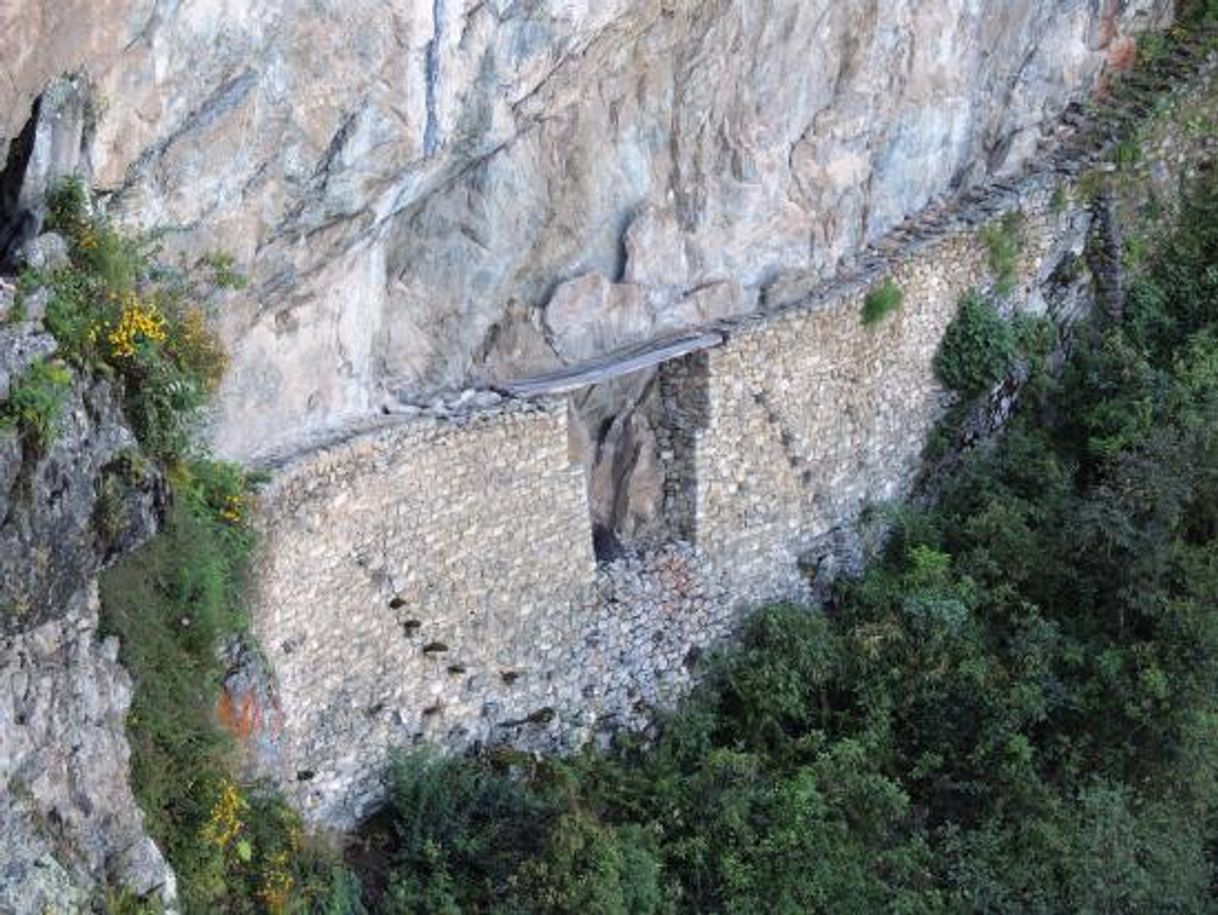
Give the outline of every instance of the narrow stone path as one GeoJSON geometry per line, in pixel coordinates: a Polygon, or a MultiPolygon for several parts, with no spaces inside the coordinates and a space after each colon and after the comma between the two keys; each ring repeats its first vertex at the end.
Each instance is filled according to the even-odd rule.
{"type": "Polygon", "coordinates": [[[649,368],[690,353],[721,345],[727,339],[724,333],[711,330],[691,333],[646,342],[608,354],[598,359],[576,364],[554,372],[506,383],[497,387],[503,393],[516,397],[531,398],[563,394],[649,368]]]}

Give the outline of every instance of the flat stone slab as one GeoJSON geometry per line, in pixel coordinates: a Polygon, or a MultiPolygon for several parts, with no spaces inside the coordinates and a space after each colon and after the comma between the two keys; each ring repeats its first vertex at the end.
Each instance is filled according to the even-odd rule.
{"type": "Polygon", "coordinates": [[[652,367],[690,353],[719,346],[725,342],[726,336],[719,332],[706,332],[649,342],[615,352],[603,358],[573,365],[558,371],[506,383],[497,387],[505,393],[515,397],[530,398],[563,394],[652,367]]]}

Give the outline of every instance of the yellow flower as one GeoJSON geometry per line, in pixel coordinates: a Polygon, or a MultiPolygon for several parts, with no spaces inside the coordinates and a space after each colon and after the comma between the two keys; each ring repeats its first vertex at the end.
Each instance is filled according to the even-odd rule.
{"type": "Polygon", "coordinates": [[[237,838],[244,826],[241,816],[248,808],[248,804],[242,796],[234,783],[230,780],[226,779],[211,812],[210,818],[203,828],[203,835],[206,840],[213,843],[221,848],[225,848],[237,838]]]}
{"type": "Polygon", "coordinates": [[[140,339],[155,343],[163,343],[167,336],[165,320],[159,313],[155,306],[142,303],[134,293],[129,293],[124,299],[124,303],[118,322],[107,335],[113,357],[130,358],[136,354],[136,345],[140,339]]]}
{"type": "Polygon", "coordinates": [[[289,857],[287,851],[281,851],[271,856],[267,870],[263,873],[263,885],[258,894],[266,905],[268,910],[273,913],[286,913],[294,885],[294,879],[288,868],[289,857]]]}
{"type": "Polygon", "coordinates": [[[219,517],[223,520],[230,523],[235,523],[240,522],[243,516],[242,512],[244,501],[240,495],[230,495],[226,498],[224,507],[219,511],[219,517]]]}

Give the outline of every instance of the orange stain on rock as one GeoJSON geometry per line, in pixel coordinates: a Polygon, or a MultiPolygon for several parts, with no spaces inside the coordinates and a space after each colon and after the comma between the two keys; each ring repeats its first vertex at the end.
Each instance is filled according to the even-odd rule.
{"type": "Polygon", "coordinates": [[[259,730],[261,723],[261,711],[252,695],[244,694],[236,699],[227,691],[222,691],[216,708],[217,718],[221,726],[240,739],[247,739],[259,730]]]}

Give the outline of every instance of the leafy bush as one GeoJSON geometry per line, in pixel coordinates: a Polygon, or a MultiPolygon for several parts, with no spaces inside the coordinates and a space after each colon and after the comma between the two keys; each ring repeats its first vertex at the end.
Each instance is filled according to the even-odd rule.
{"type": "Polygon", "coordinates": [[[1205,26],[1218,24],[1218,0],[1183,0],[1178,11],[1178,18],[1181,23],[1190,26],[1200,25],[1205,26]]]}
{"type": "Polygon", "coordinates": [[[31,446],[40,451],[47,449],[55,438],[61,413],[71,385],[72,373],[62,362],[52,359],[44,359],[33,363],[11,386],[7,400],[0,404],[0,426],[16,426],[31,446]]]}
{"type": "Polygon", "coordinates": [[[1012,331],[1015,348],[1018,354],[1031,361],[1043,360],[1055,350],[1060,342],[1060,333],[1055,322],[1047,316],[1018,315],[1012,322],[1012,331]]]}
{"type": "Polygon", "coordinates": [[[1062,215],[1066,210],[1070,202],[1069,194],[1064,185],[1059,185],[1054,189],[1049,202],[1049,206],[1050,212],[1054,215],[1062,215]]]}
{"type": "Polygon", "coordinates": [[[667,911],[659,883],[660,866],[650,838],[629,824],[619,829],[579,810],[572,802],[576,776],[561,760],[545,760],[524,773],[505,760],[443,760],[424,753],[398,758],[393,765],[391,794],[393,854],[391,875],[377,909],[400,914],[479,911],[558,912],[585,911],[632,915],[667,911]]]}
{"type": "Polygon", "coordinates": [[[1112,154],[1114,162],[1119,166],[1126,167],[1136,165],[1142,160],[1143,154],[1141,146],[1136,139],[1130,138],[1122,141],[1115,147],[1112,154]]]}
{"type": "Polygon", "coordinates": [[[900,307],[903,301],[903,292],[898,284],[892,278],[888,278],[881,284],[869,291],[865,297],[861,315],[862,323],[869,326],[876,324],[900,307]]]}
{"type": "Polygon", "coordinates": [[[985,392],[1005,376],[1012,366],[1016,355],[1016,338],[1012,327],[998,313],[994,305],[975,292],[969,293],[961,300],[957,314],[949,326],[934,361],[935,373],[945,386],[967,397],[973,397],[985,392]]]}

